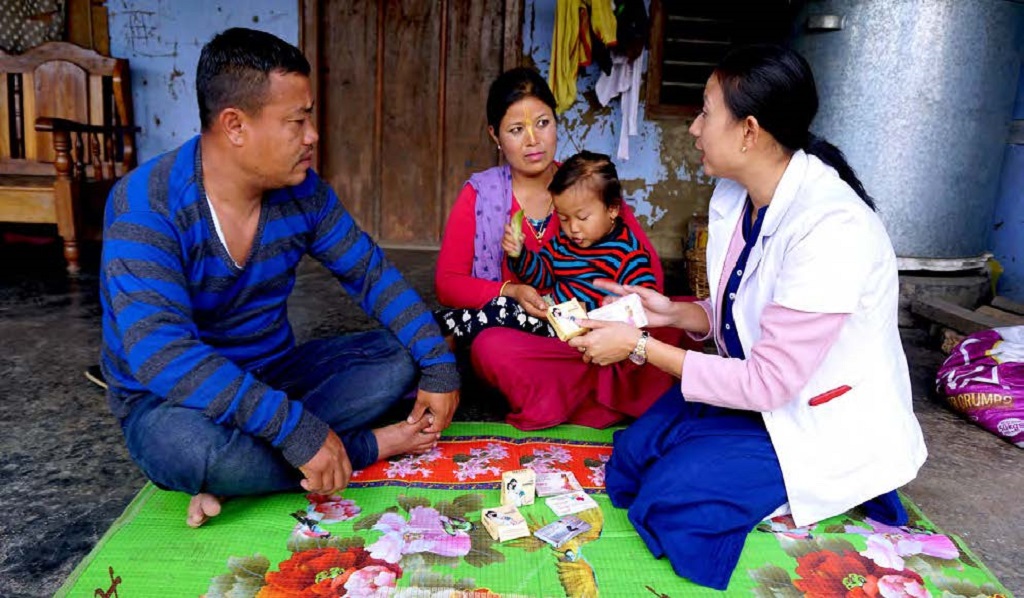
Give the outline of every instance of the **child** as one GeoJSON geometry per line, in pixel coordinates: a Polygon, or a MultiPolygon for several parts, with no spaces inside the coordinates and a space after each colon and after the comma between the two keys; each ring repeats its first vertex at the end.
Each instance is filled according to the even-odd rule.
{"type": "MultiPolygon", "coordinates": [[[[596,308],[607,293],[592,284],[599,279],[611,279],[621,284],[656,288],[651,256],[619,217],[622,201],[620,185],[615,167],[607,155],[584,151],[571,157],[560,166],[548,188],[560,225],[560,233],[538,253],[524,250],[521,234],[507,223],[502,244],[509,267],[520,281],[550,295],[555,305],[576,297],[587,311],[596,308]]],[[[444,333],[453,336],[456,346],[467,347],[479,332],[492,326],[506,326],[545,336],[556,336],[547,322],[531,316],[515,301],[506,297],[498,297],[479,309],[443,310],[436,315],[444,333]]]]}

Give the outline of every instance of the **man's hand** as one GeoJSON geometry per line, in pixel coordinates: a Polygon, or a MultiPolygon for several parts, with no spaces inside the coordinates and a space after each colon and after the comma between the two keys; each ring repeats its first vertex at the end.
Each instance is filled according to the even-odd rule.
{"type": "Polygon", "coordinates": [[[459,390],[446,393],[435,393],[422,390],[417,392],[417,397],[414,407],[406,421],[411,424],[418,422],[429,411],[432,419],[427,428],[423,429],[420,433],[439,433],[448,427],[459,402],[459,390]]]}
{"type": "Polygon", "coordinates": [[[327,495],[339,492],[344,489],[347,485],[352,473],[352,467],[346,451],[340,439],[333,430],[329,430],[323,445],[315,455],[306,463],[298,468],[306,478],[300,484],[306,491],[327,495]]]}
{"type": "Polygon", "coordinates": [[[546,319],[548,305],[541,297],[539,293],[534,287],[524,284],[507,284],[505,290],[505,295],[516,300],[528,314],[542,320],[546,319]]]}

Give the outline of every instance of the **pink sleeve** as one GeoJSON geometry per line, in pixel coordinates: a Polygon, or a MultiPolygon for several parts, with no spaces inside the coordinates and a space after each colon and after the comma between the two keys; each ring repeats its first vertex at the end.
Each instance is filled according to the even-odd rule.
{"type": "Polygon", "coordinates": [[[691,351],[686,353],[681,380],[681,392],[686,399],[728,408],[756,411],[771,411],[791,401],[809,380],[837,338],[849,314],[812,313],[797,311],[771,303],[763,311],[761,321],[761,338],[749,351],[747,359],[728,358],[691,351]]]}
{"type": "Polygon", "coordinates": [[[709,323],[709,332],[703,335],[699,335],[687,331],[686,334],[692,339],[699,342],[703,342],[713,337],[715,329],[715,323],[712,312],[710,301],[706,299],[693,302],[697,305],[704,311],[709,323]]]}

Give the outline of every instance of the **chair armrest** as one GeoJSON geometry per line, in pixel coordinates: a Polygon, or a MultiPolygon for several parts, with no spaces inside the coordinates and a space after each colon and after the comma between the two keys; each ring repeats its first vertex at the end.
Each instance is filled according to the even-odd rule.
{"type": "Polygon", "coordinates": [[[47,117],[38,117],[35,121],[35,130],[39,132],[53,132],[62,131],[82,133],[94,133],[98,134],[107,133],[115,134],[128,133],[136,133],[141,131],[140,126],[110,125],[92,125],[66,119],[47,117]]]}
{"type": "Polygon", "coordinates": [[[117,169],[114,162],[115,151],[112,137],[123,137],[123,149],[122,174],[135,166],[132,160],[134,134],[142,129],[136,126],[112,125],[93,125],[60,118],[40,117],[35,120],[35,131],[52,133],[55,166],[58,180],[82,178],[86,176],[86,166],[91,165],[93,169],[93,177],[100,180],[117,178],[117,169]],[[104,149],[101,156],[101,145],[104,149]]]}

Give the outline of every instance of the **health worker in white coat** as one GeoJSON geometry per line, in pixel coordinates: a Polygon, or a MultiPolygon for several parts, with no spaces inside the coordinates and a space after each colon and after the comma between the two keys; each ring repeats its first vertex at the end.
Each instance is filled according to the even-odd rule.
{"type": "Polygon", "coordinates": [[[704,173],[720,178],[709,204],[707,263],[711,297],[703,302],[674,302],[653,290],[604,284],[613,295],[640,294],[651,326],[675,326],[716,341],[719,355],[690,352],[655,340],[639,329],[620,323],[581,321],[592,331],[571,341],[589,362],[608,364],[627,359],[652,365],[681,378],[681,382],[627,429],[616,434],[612,456],[606,467],[606,487],[614,505],[628,509],[629,518],[655,557],[668,556],[676,573],[706,587],[726,589],[748,533],[763,519],[789,508],[797,525],[807,525],[863,504],[871,518],[892,525],[904,525],[908,518],[895,490],[913,479],[927,456],[920,427],[913,413],[908,370],[897,327],[898,282],[895,253],[870,198],[839,150],[808,132],[819,102],[810,66],[797,52],[777,46],[752,46],[731,51],[707,81],[703,108],[689,129],[703,155],[704,173]]]}

